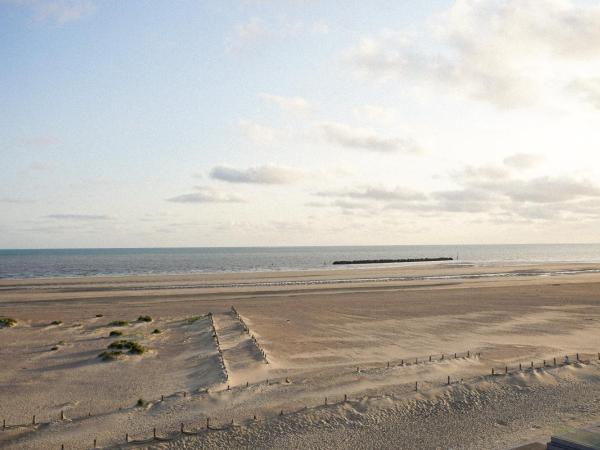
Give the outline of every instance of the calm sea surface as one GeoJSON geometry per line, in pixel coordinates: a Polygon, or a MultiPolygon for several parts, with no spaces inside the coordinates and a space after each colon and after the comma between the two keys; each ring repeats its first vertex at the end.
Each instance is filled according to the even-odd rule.
{"type": "MultiPolygon", "coordinates": [[[[8,250],[0,250],[0,278],[62,277],[107,275],[111,276],[149,274],[180,274],[214,272],[298,270],[320,268],[349,268],[345,266],[332,267],[332,262],[336,260],[420,258],[425,257],[458,257],[458,262],[482,265],[498,262],[512,263],[557,262],[600,262],[600,244],[562,245],[479,245],[457,246],[349,246],[327,247],[181,248],[94,249],[8,250]]],[[[356,269],[361,266],[349,266],[356,269]]]]}

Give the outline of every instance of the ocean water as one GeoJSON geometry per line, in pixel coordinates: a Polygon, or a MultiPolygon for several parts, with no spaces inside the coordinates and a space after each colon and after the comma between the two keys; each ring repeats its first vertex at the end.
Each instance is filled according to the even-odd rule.
{"type": "Polygon", "coordinates": [[[600,244],[549,244],[545,245],[478,245],[386,246],[288,247],[168,248],[100,249],[0,250],[0,278],[7,279],[41,277],[115,276],[134,275],[207,273],[320,269],[360,268],[365,266],[331,266],[334,260],[385,259],[451,257],[457,259],[449,264],[458,262],[482,265],[497,263],[578,262],[600,262],[600,244]]]}

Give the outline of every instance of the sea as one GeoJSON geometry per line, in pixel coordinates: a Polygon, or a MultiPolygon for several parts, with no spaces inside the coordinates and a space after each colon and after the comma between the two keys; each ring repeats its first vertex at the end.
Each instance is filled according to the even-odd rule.
{"type": "Polygon", "coordinates": [[[323,269],[361,269],[368,265],[332,266],[335,260],[359,260],[451,257],[455,260],[443,264],[493,265],[498,263],[519,265],[549,262],[600,262],[600,244],[523,244],[519,245],[401,245],[379,246],[310,246],[288,247],[208,247],[186,248],[100,248],[76,249],[0,249],[0,279],[59,277],[110,276],[239,272],[323,269]]]}

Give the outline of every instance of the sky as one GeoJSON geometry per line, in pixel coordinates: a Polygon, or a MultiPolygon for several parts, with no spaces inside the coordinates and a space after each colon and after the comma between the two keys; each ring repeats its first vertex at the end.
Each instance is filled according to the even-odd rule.
{"type": "Polygon", "coordinates": [[[242,0],[238,1],[0,0],[0,248],[334,245],[548,243],[600,242],[600,0],[444,0],[392,1],[242,0]]]}

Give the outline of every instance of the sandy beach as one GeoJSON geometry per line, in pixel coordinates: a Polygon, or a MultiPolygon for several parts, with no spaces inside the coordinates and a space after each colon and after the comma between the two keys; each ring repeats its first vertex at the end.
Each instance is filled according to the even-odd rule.
{"type": "Polygon", "coordinates": [[[345,270],[164,276],[12,280],[0,280],[0,316],[16,318],[17,326],[0,329],[0,418],[7,422],[0,435],[0,447],[9,449],[92,448],[95,440],[98,448],[400,448],[507,449],[532,441],[545,442],[551,434],[570,427],[600,422],[600,366],[597,355],[600,350],[600,265],[575,263],[517,266],[426,265],[345,270]],[[125,350],[111,361],[97,357],[110,343],[121,339],[138,343],[146,350],[140,355],[125,350]],[[151,321],[137,320],[148,315],[151,321]]]}

